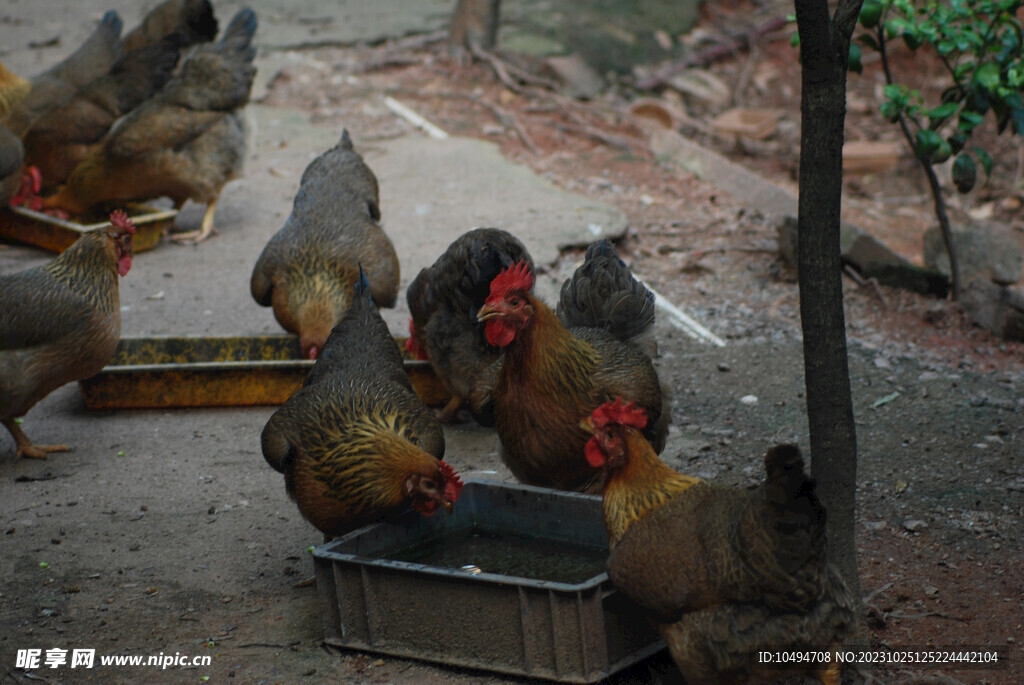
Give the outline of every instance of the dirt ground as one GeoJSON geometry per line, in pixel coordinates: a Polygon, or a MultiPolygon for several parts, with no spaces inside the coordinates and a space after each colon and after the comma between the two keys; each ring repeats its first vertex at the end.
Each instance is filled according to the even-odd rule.
{"type": "MultiPolygon", "coordinates": [[[[312,571],[306,547],[319,541],[285,496],[279,476],[263,464],[255,438],[273,409],[184,411],[155,437],[151,454],[118,455],[120,434],[151,431],[154,412],[86,413],[74,386],[66,386],[28,415],[34,425],[59,426],[53,441],[72,440],[87,422],[101,422],[109,431],[108,452],[78,451],[42,462],[14,459],[10,441],[0,442],[0,492],[4,493],[0,526],[0,679],[4,682],[184,682],[307,683],[505,683],[513,679],[324,647],[315,589],[293,586],[312,571]],[[26,672],[13,664],[16,648],[91,647],[101,654],[212,655],[209,668],[26,672]]],[[[775,230],[753,206],[655,159],[617,88],[599,101],[579,104],[535,86],[512,92],[485,66],[452,59],[440,45],[387,45],[305,50],[271,82],[264,104],[303,108],[327,126],[347,126],[357,140],[385,139],[408,126],[375,104],[382,93],[401,100],[452,134],[486,138],[558,185],[619,206],[632,222],[621,252],[648,283],[728,342],[724,349],[701,344],[661,321],[659,371],[674,391],[672,434],[663,458],[678,470],[742,487],[760,479],[760,455],[775,441],[807,442],[797,290],[792,271],[776,257],[775,230]]],[[[859,455],[858,555],[872,643],[880,648],[971,645],[1002,649],[1000,670],[869,670],[880,682],[1015,683],[1023,674],[1024,560],[1024,346],[997,340],[966,322],[954,304],[886,288],[863,287],[846,280],[846,308],[859,455]]],[[[799,134],[799,71],[782,32],[767,37],[754,52],[718,62],[708,70],[725,83],[741,85],[731,96],[737,104],[778,108],[779,134],[766,142],[742,143],[717,137],[702,124],[714,109],[690,102],[684,133],[793,189],[799,134]]],[[[920,233],[929,222],[929,200],[909,158],[889,172],[847,178],[846,213],[910,259],[920,261],[920,233]]],[[[963,205],[1021,228],[1021,187],[1011,185],[1016,157],[1012,149],[999,157],[1003,180],[971,195],[963,205]]],[[[467,450],[446,457],[459,471],[496,470],[506,478],[492,431],[471,424],[448,429],[467,450]]],[[[896,137],[875,119],[877,80],[869,63],[867,76],[851,76],[850,127],[858,135],[896,137]]],[[[726,3],[707,11],[702,26],[708,33],[737,27],[739,7],[726,3]]],[[[572,251],[544,277],[564,279],[580,256],[572,251]]],[[[647,682],[662,668],[632,668],[621,682],[647,682]]]]}

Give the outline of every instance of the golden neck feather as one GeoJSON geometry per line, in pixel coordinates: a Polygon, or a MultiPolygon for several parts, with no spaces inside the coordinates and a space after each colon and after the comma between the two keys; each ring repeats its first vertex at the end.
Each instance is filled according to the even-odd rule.
{"type": "Polygon", "coordinates": [[[663,505],[671,499],[701,481],[697,478],[684,475],[673,470],[661,460],[645,437],[636,429],[629,427],[621,427],[626,446],[626,461],[622,466],[610,472],[605,486],[604,497],[604,515],[610,541],[614,546],[631,524],[663,505]]]}

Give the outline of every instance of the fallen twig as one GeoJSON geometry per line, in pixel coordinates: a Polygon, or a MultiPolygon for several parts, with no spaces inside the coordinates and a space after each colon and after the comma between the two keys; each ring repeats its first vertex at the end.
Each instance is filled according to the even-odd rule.
{"type": "Polygon", "coordinates": [[[880,301],[884,309],[889,309],[888,302],[884,295],[876,278],[865,279],[852,267],[847,263],[843,268],[844,273],[857,283],[860,287],[865,288],[871,285],[874,293],[880,301]]]}
{"type": "Polygon", "coordinates": [[[592,126],[571,124],[555,123],[555,128],[563,132],[580,134],[588,136],[602,143],[627,152],[631,152],[634,146],[633,142],[619,136],[608,134],[592,126]]]}
{"type": "Polygon", "coordinates": [[[385,97],[384,102],[385,106],[394,113],[407,121],[414,126],[421,129],[431,137],[437,139],[449,139],[449,134],[429,121],[407,106],[391,97],[385,97]]]}
{"type": "Polygon", "coordinates": [[[476,45],[471,45],[470,49],[473,56],[478,59],[487,62],[501,82],[512,91],[518,93],[522,91],[522,84],[536,85],[553,91],[558,89],[558,84],[553,80],[540,77],[503,60],[493,53],[484,50],[476,45]],[[518,79],[519,83],[512,79],[512,73],[518,79]]]}
{"type": "Polygon", "coordinates": [[[654,74],[637,82],[636,88],[640,90],[653,90],[662,86],[675,74],[688,68],[695,67],[706,67],[719,60],[749,48],[754,41],[762,36],[785,27],[789,23],[785,17],[775,17],[731,41],[724,42],[701,51],[668,65],[654,74]]]}
{"type": "Polygon", "coordinates": [[[532,138],[522,125],[520,121],[510,112],[493,103],[468,93],[455,93],[456,96],[469,100],[491,111],[494,116],[502,125],[510,127],[514,129],[522,142],[534,155],[539,155],[540,151],[536,145],[532,138]]]}

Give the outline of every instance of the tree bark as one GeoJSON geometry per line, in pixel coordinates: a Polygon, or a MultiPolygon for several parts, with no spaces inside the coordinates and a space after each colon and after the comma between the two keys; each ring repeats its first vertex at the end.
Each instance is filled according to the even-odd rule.
{"type": "Polygon", "coordinates": [[[496,44],[500,13],[500,0],[458,0],[449,31],[449,42],[453,45],[471,50],[476,48],[491,52],[496,44]]]}
{"type": "Polygon", "coordinates": [[[829,560],[838,566],[857,602],[859,616],[862,612],[855,537],[857,450],[847,353],[840,256],[840,220],[846,84],[850,39],[863,0],[839,0],[834,19],[829,18],[827,0],[794,0],[799,33],[802,70],[801,114],[802,118],[798,213],[798,271],[812,470],[820,497],[828,512],[827,527],[829,560]]]}

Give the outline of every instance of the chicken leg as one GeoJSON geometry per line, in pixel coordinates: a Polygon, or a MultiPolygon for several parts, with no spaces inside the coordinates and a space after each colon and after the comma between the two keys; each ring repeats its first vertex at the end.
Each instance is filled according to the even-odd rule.
{"type": "Polygon", "coordinates": [[[454,394],[443,409],[436,413],[437,419],[442,423],[452,423],[456,418],[458,410],[460,409],[464,402],[464,398],[454,394]]]}
{"type": "Polygon", "coordinates": [[[16,441],[18,457],[23,457],[41,459],[46,459],[49,452],[66,452],[71,450],[67,445],[34,445],[22,430],[18,424],[16,419],[7,419],[2,422],[16,441]]]}
{"type": "Polygon", "coordinates": [[[183,242],[190,241],[194,244],[197,244],[205,239],[215,232],[213,224],[215,211],[219,198],[215,198],[208,203],[199,231],[189,231],[172,235],[171,239],[176,242],[183,242]]]}

